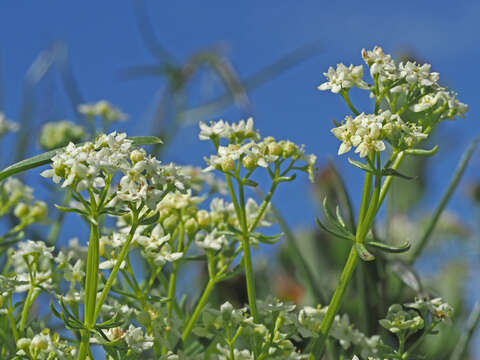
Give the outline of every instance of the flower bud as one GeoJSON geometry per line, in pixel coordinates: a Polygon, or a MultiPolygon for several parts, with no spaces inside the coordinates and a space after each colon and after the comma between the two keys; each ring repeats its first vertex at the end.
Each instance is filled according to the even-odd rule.
{"type": "Polygon", "coordinates": [[[130,159],[132,162],[134,164],[144,159],[144,153],[141,151],[137,149],[136,149],[132,151],[130,155],[130,159]]]}
{"type": "Polygon", "coordinates": [[[164,209],[159,210],[159,221],[162,222],[171,214],[171,209],[166,208],[162,208],[164,209]]]}
{"type": "Polygon", "coordinates": [[[170,232],[174,230],[178,223],[179,219],[179,217],[175,214],[173,214],[169,216],[163,221],[163,226],[166,232],[170,232]]]}
{"type": "Polygon", "coordinates": [[[245,169],[246,168],[248,170],[252,170],[256,168],[257,166],[257,162],[255,158],[250,156],[247,156],[243,158],[242,163],[245,169]]]}
{"type": "Polygon", "coordinates": [[[235,162],[233,159],[226,157],[228,158],[223,159],[221,165],[221,170],[225,172],[227,172],[235,169],[235,162]]]}
{"type": "Polygon", "coordinates": [[[278,156],[282,154],[282,150],[281,146],[277,143],[276,142],[272,142],[268,144],[268,148],[269,154],[273,155],[278,156]]]}
{"type": "Polygon", "coordinates": [[[29,347],[31,342],[31,340],[27,338],[20,338],[17,342],[16,344],[18,349],[26,351],[29,347]]]}
{"type": "Polygon", "coordinates": [[[14,211],[14,215],[18,218],[21,218],[25,216],[29,213],[29,206],[24,203],[20,203],[15,207],[14,211]]]}
{"type": "Polygon", "coordinates": [[[33,353],[37,353],[48,348],[48,341],[45,335],[35,335],[30,344],[30,351],[33,353]]]}
{"type": "Polygon", "coordinates": [[[205,210],[199,210],[197,213],[197,220],[198,224],[202,227],[206,227],[210,225],[211,221],[211,218],[209,212],[205,210]]]}
{"type": "Polygon", "coordinates": [[[294,144],[292,142],[288,141],[283,146],[283,156],[287,158],[292,156],[295,152],[296,148],[294,144]]]}
{"type": "Polygon", "coordinates": [[[191,235],[197,232],[198,228],[198,225],[197,221],[193,218],[189,218],[185,223],[185,229],[187,233],[187,234],[191,235]]]}
{"type": "Polygon", "coordinates": [[[47,205],[45,202],[41,201],[36,201],[38,202],[35,202],[30,211],[30,214],[35,221],[37,221],[43,219],[47,214],[48,210],[47,205]]]}

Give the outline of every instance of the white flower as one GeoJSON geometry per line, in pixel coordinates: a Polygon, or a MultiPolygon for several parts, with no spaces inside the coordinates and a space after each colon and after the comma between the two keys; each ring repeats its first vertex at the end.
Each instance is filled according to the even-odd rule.
{"type": "Polygon", "coordinates": [[[225,235],[218,232],[216,228],[213,231],[205,235],[204,233],[198,233],[195,239],[196,245],[202,248],[207,249],[218,251],[224,246],[228,245],[228,241],[225,235]]]}
{"type": "Polygon", "coordinates": [[[389,54],[385,54],[382,48],[378,46],[374,46],[373,50],[368,50],[362,49],[361,53],[362,57],[369,67],[372,78],[373,77],[378,74],[380,82],[387,80],[395,80],[397,76],[395,63],[389,54]]]}
{"type": "Polygon", "coordinates": [[[80,104],[77,108],[78,112],[88,117],[94,117],[99,116],[103,117],[106,121],[111,122],[119,120],[123,121],[127,119],[127,115],[126,115],[119,109],[115,107],[111,104],[104,100],[102,100],[95,103],[84,104],[80,104]]]}
{"type": "Polygon", "coordinates": [[[127,330],[125,334],[125,340],[127,344],[131,350],[137,353],[147,350],[153,347],[153,337],[144,334],[143,329],[139,327],[136,327],[131,324],[127,330]]]}
{"type": "Polygon", "coordinates": [[[343,63],[339,63],[335,70],[333,67],[329,67],[328,72],[324,74],[328,81],[318,86],[318,89],[322,91],[329,90],[333,93],[338,93],[342,90],[347,90],[353,87],[353,86],[357,86],[362,89],[367,89],[370,87],[363,80],[363,66],[361,65],[356,66],[352,65],[346,67],[343,63]]]}
{"type": "Polygon", "coordinates": [[[200,130],[199,137],[200,140],[209,140],[212,138],[228,138],[230,134],[230,129],[227,123],[222,120],[215,122],[210,120],[210,126],[201,121],[199,123],[200,130]]]}
{"type": "Polygon", "coordinates": [[[413,62],[408,61],[405,63],[400,63],[399,68],[400,78],[404,78],[409,84],[417,83],[422,86],[431,86],[436,85],[439,79],[439,74],[436,72],[430,72],[431,66],[430,64],[426,64],[420,65],[413,62]]]}

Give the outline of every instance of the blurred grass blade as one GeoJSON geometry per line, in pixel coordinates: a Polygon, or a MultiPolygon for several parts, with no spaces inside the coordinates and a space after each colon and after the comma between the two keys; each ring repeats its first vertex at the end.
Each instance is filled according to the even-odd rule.
{"type": "MultiPolygon", "coordinates": [[[[276,208],[271,203],[271,210],[282,230],[285,236],[287,245],[290,251],[292,259],[306,283],[306,285],[309,289],[317,302],[325,304],[328,300],[316,282],[313,273],[308,264],[304,259],[302,254],[297,244],[297,240],[284,218],[276,208]]],[[[262,199],[266,196],[258,189],[257,192],[262,199]]]]}
{"type": "MultiPolygon", "coordinates": [[[[43,153],[21,161],[14,164],[6,168],[0,172],[0,181],[5,179],[11,176],[25,171],[34,168],[47,164],[51,162],[51,158],[55,155],[57,151],[63,149],[62,148],[43,153]]],[[[138,136],[136,137],[131,137],[129,138],[135,145],[140,146],[161,143],[161,141],[159,138],[151,136],[138,136]]]]}
{"type": "MultiPolygon", "coordinates": [[[[248,92],[260,86],[309,58],[319,53],[321,47],[319,40],[314,42],[304,45],[288,53],[276,61],[248,77],[242,83],[243,88],[248,92]]],[[[233,98],[231,93],[226,93],[201,106],[189,109],[179,115],[186,121],[184,122],[194,122],[205,119],[222,110],[232,103],[233,98]]]]}
{"type": "Polygon", "coordinates": [[[480,302],[477,302],[467,321],[467,326],[465,332],[461,336],[451,356],[450,360],[459,360],[464,359],[464,356],[467,352],[469,344],[477,327],[480,322],[480,302]]]}
{"type": "Polygon", "coordinates": [[[356,229],[354,211],[351,199],[342,176],[339,172],[334,163],[330,158],[329,160],[329,164],[337,180],[335,183],[341,204],[345,207],[348,215],[349,230],[354,233],[356,229]]]}
{"type": "Polygon", "coordinates": [[[60,75],[65,91],[72,107],[75,115],[78,119],[81,116],[77,109],[79,105],[85,103],[84,98],[81,93],[79,87],[78,83],[76,80],[71,67],[68,56],[68,49],[66,45],[62,43],[58,43],[57,45],[60,54],[58,59],[58,63],[60,75]]]}
{"type": "Polygon", "coordinates": [[[410,261],[412,264],[421,253],[425,247],[446,205],[452,196],[459,183],[470,160],[480,140],[480,137],[474,140],[463,155],[451,180],[446,192],[441,200],[434,213],[422,237],[412,251],[410,261]]]}
{"type": "Polygon", "coordinates": [[[423,287],[420,278],[413,268],[409,264],[397,259],[393,259],[388,262],[388,265],[392,272],[396,274],[402,282],[415,291],[417,294],[422,295],[423,291],[423,287]]]}
{"type": "Polygon", "coordinates": [[[132,2],[137,25],[142,39],[146,47],[151,53],[154,56],[162,63],[175,63],[177,62],[171,53],[169,52],[163,47],[155,34],[152,24],[148,16],[148,14],[144,0],[133,0],[132,2]]]}

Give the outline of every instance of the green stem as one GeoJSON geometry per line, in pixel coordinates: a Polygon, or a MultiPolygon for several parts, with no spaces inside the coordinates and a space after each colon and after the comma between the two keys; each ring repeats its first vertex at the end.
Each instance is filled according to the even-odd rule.
{"type": "MultiPolygon", "coordinates": [[[[386,176],[382,186],[381,188],[380,195],[377,208],[377,212],[382,204],[391,184],[392,180],[393,180],[393,176],[386,176]]],[[[396,158],[395,159],[391,167],[394,170],[398,170],[399,167],[404,158],[405,154],[403,151],[396,154],[395,153],[391,156],[396,158]]]]}
{"type": "Polygon", "coordinates": [[[24,303],[23,309],[21,314],[21,318],[19,331],[23,334],[25,327],[28,313],[31,306],[31,303],[34,289],[35,285],[31,282],[31,285],[27,294],[27,296],[24,303]]]}
{"type": "Polygon", "coordinates": [[[210,294],[213,289],[216,282],[215,279],[210,278],[199,300],[191,317],[190,317],[182,334],[182,338],[183,342],[186,342],[195,324],[207,301],[210,294]]]}
{"type": "Polygon", "coordinates": [[[254,322],[258,322],[258,314],[256,302],[255,286],[251,258],[248,235],[244,235],[242,238],[242,247],[244,255],[243,258],[243,263],[245,270],[246,282],[247,288],[247,292],[250,308],[251,315],[253,316],[254,322]]]}
{"type": "Polygon", "coordinates": [[[7,312],[8,317],[12,331],[15,341],[16,342],[18,341],[19,337],[16,326],[16,324],[15,320],[13,316],[12,303],[12,295],[13,294],[9,293],[9,297],[8,301],[7,312]]]}
{"type": "MultiPolygon", "coordinates": [[[[85,296],[84,311],[85,315],[84,323],[87,329],[89,329],[94,325],[95,319],[95,312],[94,312],[96,300],[98,282],[99,260],[99,232],[98,225],[91,223],[90,226],[90,237],[88,249],[87,267],[85,285],[85,296]]],[[[96,217],[91,216],[95,219],[96,217]]]]}
{"type": "Polygon", "coordinates": [[[278,184],[275,180],[272,184],[269,192],[265,197],[261,205],[257,215],[254,221],[251,225],[249,229],[250,232],[255,230],[255,229],[263,216],[267,208],[270,203],[271,199],[272,198],[278,184]]]}
{"type": "MultiPolygon", "coordinates": [[[[168,291],[168,298],[171,299],[168,303],[167,306],[169,316],[172,316],[173,306],[175,301],[176,283],[178,271],[178,261],[174,261],[172,267],[172,271],[170,277],[168,291]]],[[[177,252],[181,252],[183,245],[184,227],[182,221],[180,221],[179,232],[179,237],[177,247],[177,252]]]]}
{"type": "Polygon", "coordinates": [[[342,97],[345,101],[347,105],[356,116],[358,116],[360,113],[358,111],[351,102],[348,95],[348,90],[342,90],[340,93],[342,97]]]}
{"type": "Polygon", "coordinates": [[[313,344],[309,359],[320,359],[323,353],[328,334],[332,324],[341,304],[345,291],[355,269],[358,259],[358,255],[354,246],[352,246],[346,263],[342,273],[337,287],[334,293],[325,316],[320,327],[320,335],[313,344]]]}
{"type": "Polygon", "coordinates": [[[94,319],[97,318],[103,304],[114,281],[122,263],[125,259],[129,249],[129,246],[132,240],[138,225],[138,215],[137,211],[132,211],[132,222],[131,229],[128,235],[125,243],[109,276],[105,284],[101,294],[96,304],[94,314],[94,319]]]}

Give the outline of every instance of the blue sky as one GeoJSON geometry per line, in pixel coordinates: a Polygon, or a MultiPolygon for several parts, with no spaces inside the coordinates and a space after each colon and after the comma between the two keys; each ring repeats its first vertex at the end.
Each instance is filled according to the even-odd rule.
{"type": "MultiPolygon", "coordinates": [[[[438,152],[426,208],[432,207],[445,185],[457,159],[472,139],[480,133],[478,101],[480,50],[478,44],[480,1],[427,1],[421,2],[361,1],[253,1],[230,2],[216,1],[146,1],[155,32],[163,45],[182,61],[197,50],[220,44],[241,76],[247,76],[303,44],[318,40],[324,48],[320,53],[251,93],[253,115],[262,133],[306,144],[308,151],[317,154],[322,164],[330,155],[347,175],[348,184],[353,194],[360,189],[361,174],[346,163],[346,157],[336,158],[337,141],[329,132],[332,118],[341,120],[348,111],[338,96],[317,92],[316,87],[323,79],[323,72],[338,62],[361,64],[360,49],[378,44],[394,55],[407,50],[431,63],[444,83],[459,93],[459,98],[471,107],[466,120],[443,123],[442,132],[448,135],[449,142],[438,152]]],[[[136,25],[131,1],[98,1],[86,0],[79,2],[53,1],[2,1],[0,5],[0,69],[4,111],[14,121],[19,115],[24,74],[37,55],[56,41],[63,41],[68,47],[69,57],[81,91],[88,102],[105,98],[120,107],[131,117],[124,127],[132,135],[147,135],[150,126],[145,123],[152,111],[155,99],[164,84],[157,78],[124,81],[119,76],[119,71],[129,66],[154,63],[155,59],[143,45],[136,25]]],[[[306,178],[301,176],[295,183],[285,185],[279,192],[276,203],[282,210],[295,209],[289,219],[292,226],[312,226],[313,218],[318,211],[311,199],[306,178]]],[[[200,144],[196,137],[197,128],[192,126],[183,130],[167,152],[166,158],[181,163],[203,164],[202,156],[211,150],[207,144],[200,144]]],[[[41,106],[54,120],[73,117],[65,97],[60,94],[41,106]]],[[[469,208],[464,189],[460,190],[450,204],[465,215],[469,208]]],[[[464,185],[480,177],[480,162],[477,154],[472,161],[464,185]]],[[[221,114],[226,121],[238,121],[242,113],[232,108],[221,114]]],[[[209,99],[201,85],[194,89],[196,103],[209,99]]],[[[361,109],[368,110],[368,100],[354,97],[361,109]]],[[[40,172],[30,172],[31,178],[40,172]]],[[[40,89],[48,90],[48,83],[40,89]]]]}

